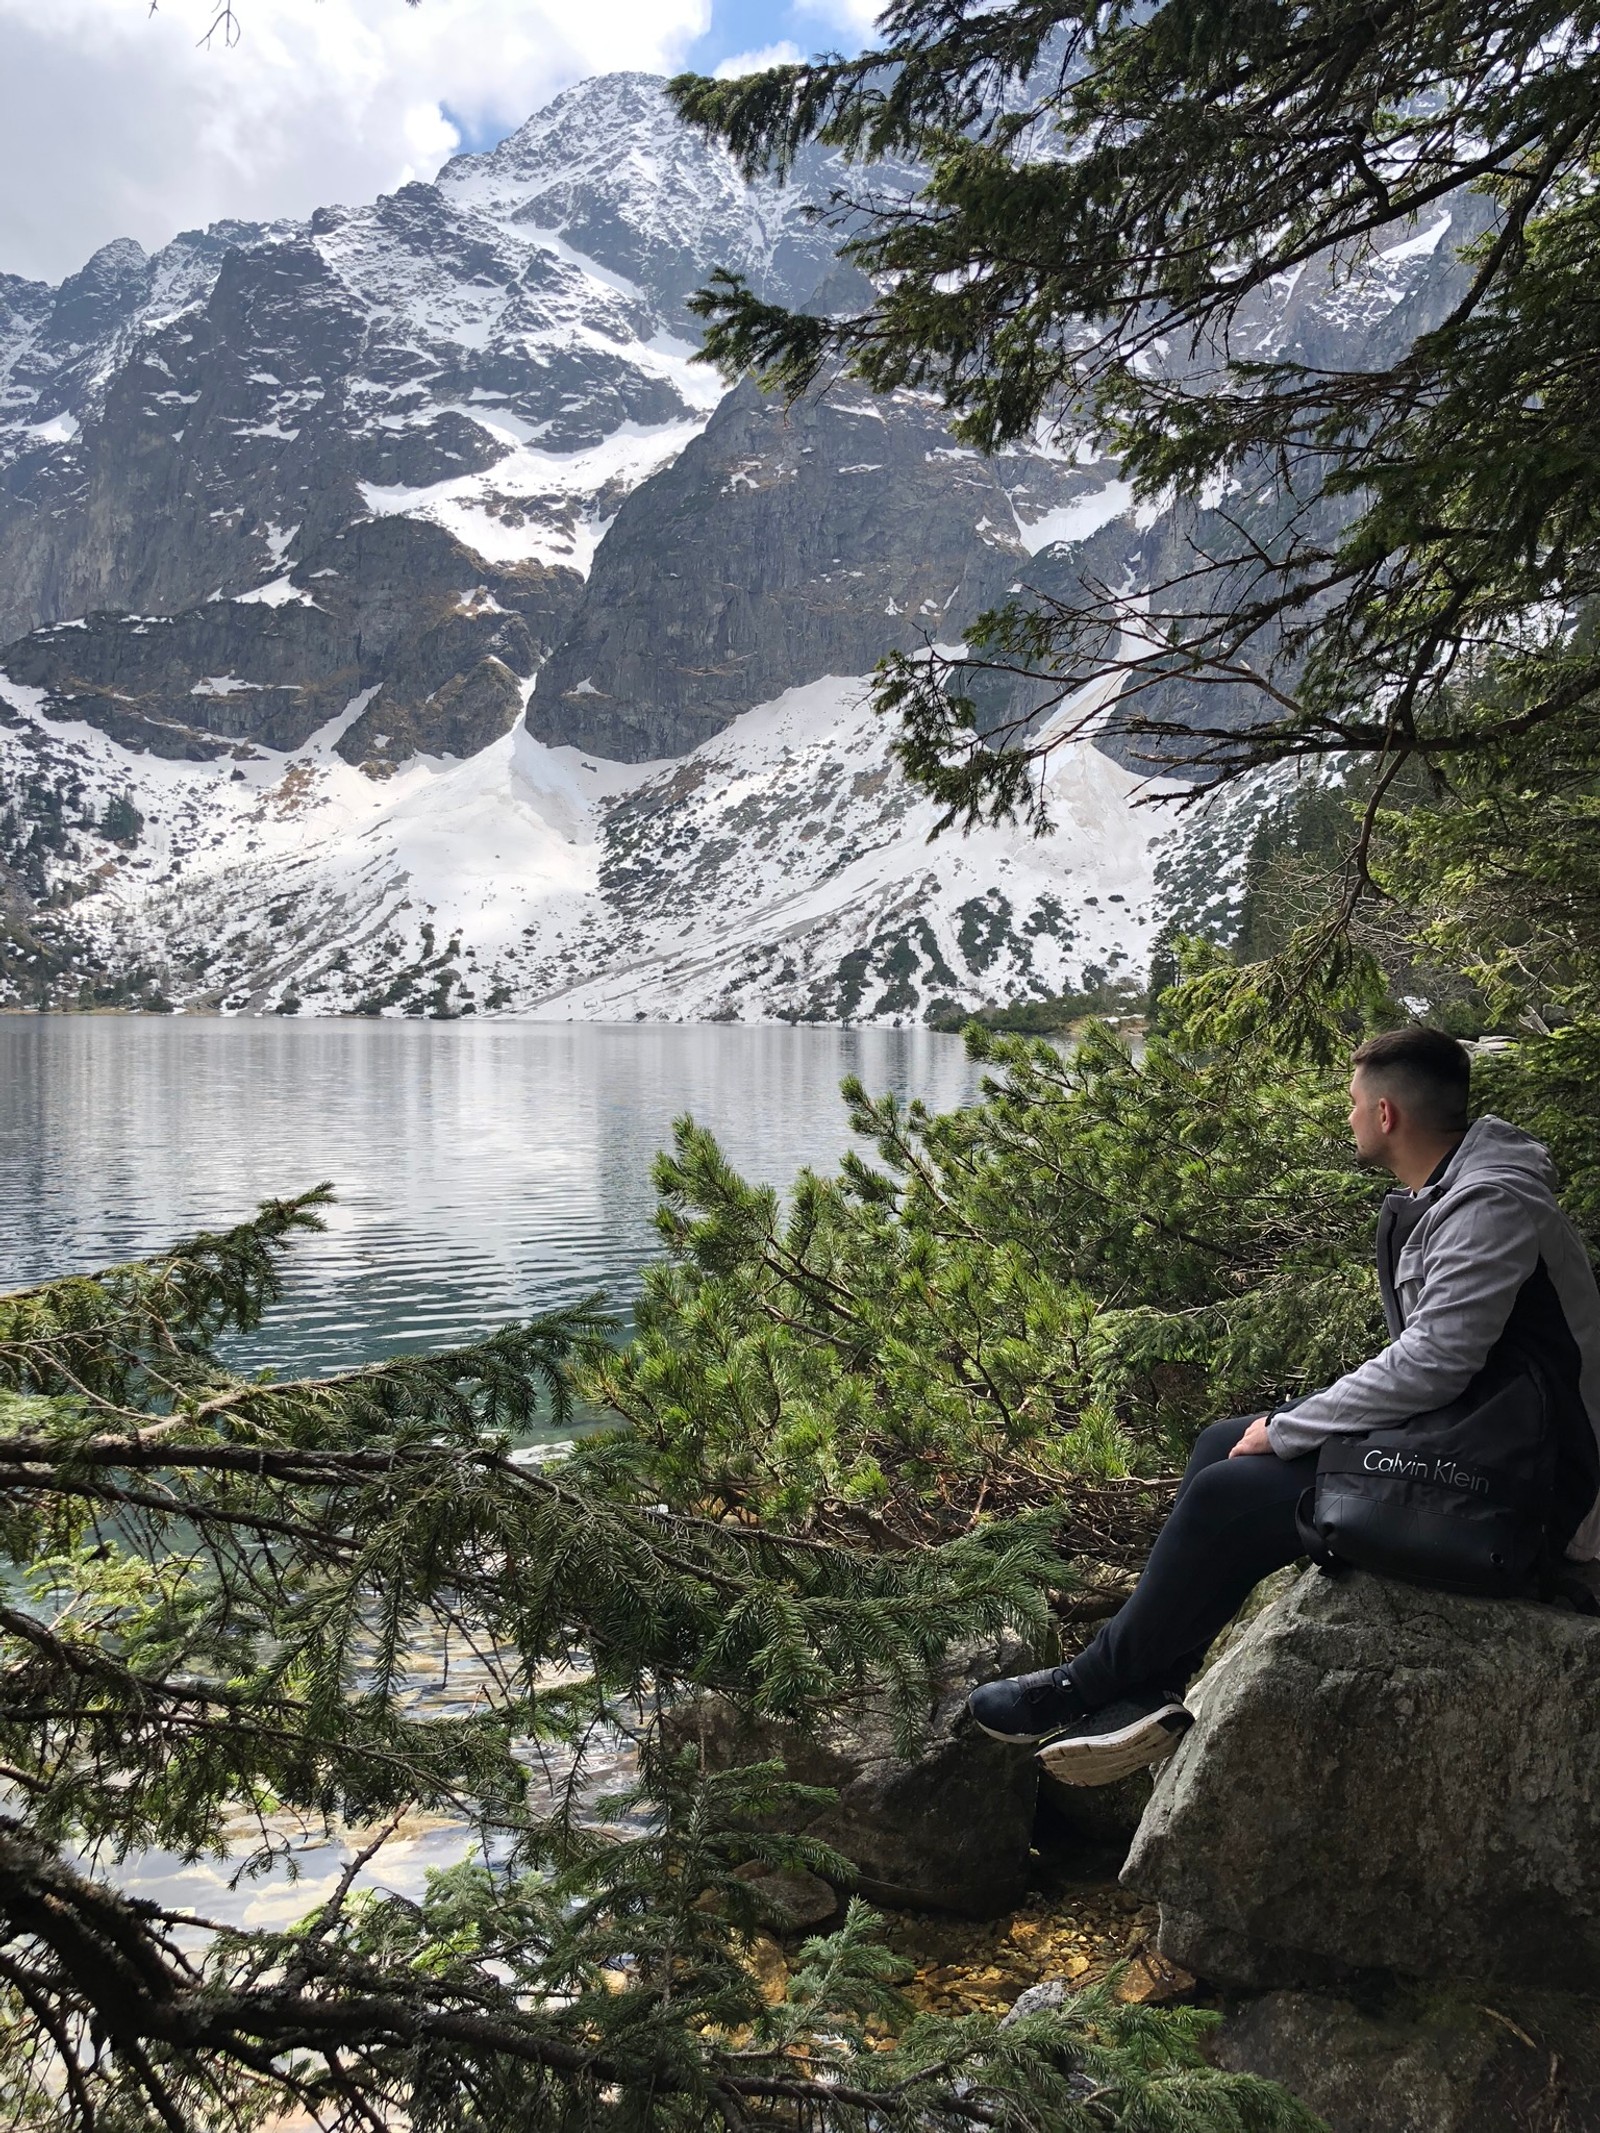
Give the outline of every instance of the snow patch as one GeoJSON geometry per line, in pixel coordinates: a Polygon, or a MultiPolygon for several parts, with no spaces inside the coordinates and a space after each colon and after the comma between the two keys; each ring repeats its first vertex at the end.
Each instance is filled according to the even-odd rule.
{"type": "Polygon", "coordinates": [[[302,755],[331,754],[344,736],[363,714],[371,702],[380,692],[382,684],[378,683],[362,690],[349,700],[343,710],[310,735],[297,754],[302,755]]]}
{"type": "Polygon", "coordinates": [[[44,421],[24,426],[26,435],[37,443],[52,444],[62,444],[70,442],[79,434],[80,424],[77,418],[69,412],[61,412],[44,421]]]}
{"type": "Polygon", "coordinates": [[[294,584],[290,576],[286,574],[268,583],[232,596],[237,604],[263,604],[276,608],[291,604],[314,606],[318,605],[310,594],[294,584]]]}
{"type": "Polygon", "coordinates": [[[1446,210],[1428,227],[1400,243],[1382,250],[1376,256],[1385,266],[1393,266],[1415,258],[1427,257],[1434,253],[1451,227],[1452,215],[1446,210]]]}
{"type": "Polygon", "coordinates": [[[418,487],[359,484],[365,506],[373,516],[408,515],[438,522],[486,561],[504,563],[528,560],[567,565],[587,575],[595,550],[612,520],[584,507],[602,490],[629,491],[674,460],[705,425],[701,418],[650,427],[624,422],[600,444],[569,455],[543,451],[517,437],[512,426],[473,407],[471,416],[507,442],[508,452],[487,470],[418,487]]]}
{"type": "Polygon", "coordinates": [[[1052,509],[1030,521],[1024,521],[1012,503],[1020,541],[1030,554],[1037,554],[1053,544],[1079,542],[1130,511],[1135,498],[1132,483],[1115,478],[1098,489],[1052,509]]]}
{"type": "MultiPolygon", "coordinates": [[[[92,770],[96,790],[128,792],[147,824],[135,857],[120,854],[73,915],[103,949],[173,974],[205,949],[189,988],[174,974],[168,991],[231,1012],[268,1011],[291,989],[303,1011],[423,1012],[425,1000],[554,1019],[773,1019],[818,1014],[881,1022],[920,1021],[935,1000],[998,1001],[1072,989],[1086,968],[1137,969],[1149,942],[1151,814],[1131,806],[1141,781],[1086,745],[1068,744],[1051,764],[1044,797],[1056,827],[1041,841],[1024,829],[991,828],[928,847],[937,808],[904,783],[865,677],[826,677],[747,712],[683,760],[627,765],[539,742],[523,724],[467,762],[416,758],[374,781],[333,752],[376,693],[365,690],[293,757],[255,747],[244,762],[172,763],[129,755],[91,727],[41,719],[92,770]]],[[[39,696],[6,687],[18,709],[37,713],[39,696]]]]}
{"type": "Polygon", "coordinates": [[[190,696],[206,698],[226,698],[235,694],[247,692],[259,692],[265,685],[230,675],[201,677],[191,686],[190,696]]]}

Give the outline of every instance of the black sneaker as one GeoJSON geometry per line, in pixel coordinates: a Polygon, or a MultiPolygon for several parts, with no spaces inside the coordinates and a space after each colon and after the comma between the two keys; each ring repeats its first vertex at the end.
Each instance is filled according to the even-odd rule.
{"type": "Polygon", "coordinates": [[[1101,1786],[1158,1763],[1170,1755],[1194,1719],[1176,1694],[1117,1701],[1068,1724],[1040,1750],[1037,1759],[1047,1773],[1063,1783],[1078,1786],[1101,1786]]]}
{"type": "Polygon", "coordinates": [[[967,1709],[975,1724],[993,1739],[1027,1746],[1047,1738],[1087,1717],[1087,1707],[1070,1680],[1065,1666],[1058,1667],[986,1683],[970,1693],[967,1709]]]}

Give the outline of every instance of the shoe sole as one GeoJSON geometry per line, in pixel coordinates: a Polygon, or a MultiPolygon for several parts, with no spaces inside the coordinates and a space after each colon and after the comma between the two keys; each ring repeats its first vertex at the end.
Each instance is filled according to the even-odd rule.
{"type": "Polygon", "coordinates": [[[1167,1759],[1194,1721],[1191,1713],[1179,1705],[1171,1705],[1150,1713],[1111,1733],[1086,1737],[1061,1739],[1042,1748],[1036,1758],[1045,1773],[1070,1786],[1091,1787],[1108,1784],[1167,1759]]]}
{"type": "Polygon", "coordinates": [[[1025,1733],[1005,1733],[986,1725],[974,1716],[972,1720],[973,1725],[991,1739],[1013,1746],[1034,1746],[1049,1739],[1052,1732],[1058,1732],[1060,1728],[1051,1728],[1025,1733]]]}

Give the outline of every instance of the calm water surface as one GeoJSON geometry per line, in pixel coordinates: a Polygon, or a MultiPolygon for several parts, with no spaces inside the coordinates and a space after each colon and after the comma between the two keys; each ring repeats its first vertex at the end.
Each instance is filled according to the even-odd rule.
{"type": "MultiPolygon", "coordinates": [[[[239,1359],[288,1372],[324,1371],[470,1338],[500,1323],[604,1290],[625,1315],[644,1264],[658,1254],[650,1162],[683,1112],[712,1128],[745,1175],[787,1187],[802,1166],[832,1167],[851,1140],[838,1084],[846,1074],[947,1109],[967,1100],[977,1081],[957,1038],[920,1032],[503,1024],[0,1017],[0,1289],[140,1255],[194,1230],[237,1222],[261,1199],[330,1179],[339,1193],[326,1233],[295,1245],[283,1299],[239,1359]]],[[[134,1855],[115,1874],[128,1891],[254,1925],[287,1923],[329,1892],[351,1848],[345,1833],[274,1816],[271,1831],[288,1855],[260,1879],[234,1879],[259,1834],[241,1818],[224,1857],[185,1862],[159,1851],[134,1855]]],[[[467,1831],[442,1817],[416,1817],[385,1847],[364,1881],[416,1894],[429,1867],[447,1865],[471,1848],[467,1831]]],[[[627,1780],[632,1754],[620,1740],[598,1755],[592,1781],[603,1791],[627,1780]]]]}
{"type": "Polygon", "coordinates": [[[339,1195],[325,1234],[294,1246],[284,1297],[241,1359],[289,1372],[325,1371],[474,1337],[501,1323],[603,1290],[626,1311],[644,1263],[661,1250],[652,1225],[651,1160],[683,1112],[712,1128],[744,1175],[787,1187],[802,1166],[832,1167],[851,1139],[838,1085],[845,1074],[950,1109],[973,1093],[976,1077],[957,1038],[919,1031],[759,1028],[11,1016],[0,1018],[0,1288],[135,1257],[198,1228],[237,1222],[261,1199],[330,1179],[339,1195]]]}

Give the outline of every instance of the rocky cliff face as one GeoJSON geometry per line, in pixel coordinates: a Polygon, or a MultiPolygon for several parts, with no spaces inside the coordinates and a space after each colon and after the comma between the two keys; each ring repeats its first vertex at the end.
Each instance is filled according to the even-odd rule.
{"type": "Polygon", "coordinates": [[[540,684],[528,721],[538,736],[630,761],[687,751],[756,704],[825,675],[866,673],[885,652],[938,640],[956,643],[973,620],[1032,576],[1031,551],[1056,515],[1103,490],[1107,474],[1031,452],[991,461],[953,444],[934,403],[909,393],[882,400],[845,385],[788,406],[745,383],[731,392],[675,463],[624,501],[595,560],[582,601],[540,684]]]}
{"type": "MultiPolygon", "coordinates": [[[[1136,780],[1093,757],[1063,768],[1064,822],[1044,845],[999,836],[922,851],[931,816],[902,785],[860,680],[891,647],[958,643],[975,615],[1019,588],[1158,581],[1217,516],[1280,511],[1270,485],[1196,515],[1134,508],[1117,470],[1031,447],[988,462],[953,445],[930,402],[836,387],[786,409],[695,365],[686,295],[721,263],[787,302],[843,300],[826,236],[804,213],[835,175],[816,153],[788,190],[745,185],[727,157],[675,123],[657,81],[623,74],[572,89],[498,147],[362,208],[322,210],[303,225],[218,225],[158,252],[111,244],[60,288],[0,279],[0,758],[0,994],[15,1000],[156,997],[199,1006],[409,1009],[905,1017],[1069,987],[1141,956],[1152,906],[1150,817],[1132,811],[1136,780]],[[264,914],[294,906],[290,947],[264,914]],[[463,981],[470,939],[482,982],[463,981]]],[[[1247,326],[1252,343],[1326,361],[1436,318],[1455,281],[1454,226],[1444,213],[1339,283],[1285,285],[1247,326]]],[[[1167,860],[1168,893],[1196,872],[1167,860]]]]}
{"type": "Polygon", "coordinates": [[[365,208],[320,210],[306,226],[228,224],[182,237],[150,259],[129,242],[109,246],[57,291],[11,282],[0,293],[0,639],[96,609],[165,613],[264,581],[358,516],[403,513],[444,524],[487,560],[584,565],[625,489],[678,451],[720,395],[680,334],[683,290],[727,257],[779,297],[801,300],[826,270],[826,246],[800,218],[803,196],[743,186],[728,158],[675,125],[656,81],[620,75],[570,91],[489,155],[454,160],[435,185],[411,184],[365,208]]]}
{"type": "Polygon", "coordinates": [[[337,723],[332,739],[346,759],[381,774],[422,747],[450,755],[471,754],[509,728],[522,709],[526,683],[563,629],[583,583],[571,568],[532,564],[495,569],[436,524],[399,517],[353,521],[268,584],[167,615],[96,614],[32,632],[4,655],[11,680],[42,693],[58,716],[93,724],[128,750],[204,761],[243,741],[291,752],[337,723]]]}

